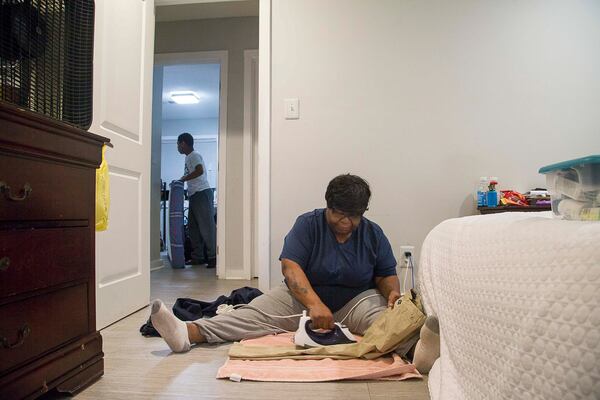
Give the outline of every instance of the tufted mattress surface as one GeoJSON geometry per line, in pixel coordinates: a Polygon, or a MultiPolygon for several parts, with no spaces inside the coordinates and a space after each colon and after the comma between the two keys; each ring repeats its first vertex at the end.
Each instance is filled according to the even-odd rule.
{"type": "Polygon", "coordinates": [[[427,312],[437,316],[440,322],[441,354],[430,373],[429,384],[432,399],[600,399],[600,222],[565,221],[552,218],[551,213],[503,213],[494,215],[468,217],[444,221],[430,232],[423,245],[418,273],[419,285],[427,312]]]}

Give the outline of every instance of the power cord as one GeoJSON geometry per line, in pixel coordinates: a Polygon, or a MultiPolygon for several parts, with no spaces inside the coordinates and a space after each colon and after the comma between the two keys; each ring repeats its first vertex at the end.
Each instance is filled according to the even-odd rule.
{"type": "MultiPolygon", "coordinates": [[[[256,307],[246,304],[231,305],[223,304],[217,307],[217,314],[219,315],[228,313],[240,308],[249,308],[259,312],[264,315],[272,318],[289,319],[303,316],[301,314],[297,314],[282,316],[274,315],[263,311],[256,307]]],[[[294,331],[289,331],[271,324],[264,322],[248,318],[241,317],[237,316],[240,318],[279,330],[285,332],[290,333],[294,333],[294,331]]],[[[381,296],[380,294],[374,294],[365,297],[361,299],[348,311],[344,317],[340,322],[341,325],[348,317],[353,310],[360,304],[367,299],[372,297],[381,296]]]]}
{"type": "Polygon", "coordinates": [[[412,255],[409,251],[408,253],[409,253],[408,257],[409,267],[411,271],[412,284],[411,289],[415,290],[415,283],[414,272],[414,268],[412,255]]]}
{"type": "MultiPolygon", "coordinates": [[[[410,251],[406,251],[405,253],[404,251],[405,261],[405,265],[407,269],[410,269],[411,275],[411,289],[414,289],[415,285],[414,274],[414,268],[412,254],[410,251]]],[[[408,272],[407,270],[404,276],[403,282],[402,289],[403,287],[403,292],[405,292],[407,288],[408,272]]]]}

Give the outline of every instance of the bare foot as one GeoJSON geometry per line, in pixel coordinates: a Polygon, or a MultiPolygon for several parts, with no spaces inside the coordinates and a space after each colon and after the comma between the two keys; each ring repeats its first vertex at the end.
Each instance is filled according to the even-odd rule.
{"type": "Polygon", "coordinates": [[[206,338],[201,334],[199,329],[197,325],[193,323],[187,322],[186,324],[188,333],[189,341],[192,343],[201,343],[206,342],[206,338]]]}

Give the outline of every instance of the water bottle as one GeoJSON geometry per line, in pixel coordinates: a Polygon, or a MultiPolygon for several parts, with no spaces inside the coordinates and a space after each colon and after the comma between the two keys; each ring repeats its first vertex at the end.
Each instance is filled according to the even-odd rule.
{"type": "Polygon", "coordinates": [[[488,179],[485,177],[480,177],[479,182],[477,189],[476,195],[477,203],[477,207],[485,207],[487,203],[487,197],[486,195],[488,183],[488,179]]]}

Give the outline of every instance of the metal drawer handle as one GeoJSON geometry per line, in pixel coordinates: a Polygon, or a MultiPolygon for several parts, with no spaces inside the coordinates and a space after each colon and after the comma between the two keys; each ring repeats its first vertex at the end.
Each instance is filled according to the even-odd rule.
{"type": "Polygon", "coordinates": [[[2,192],[6,198],[12,201],[22,201],[28,198],[28,197],[32,191],[32,188],[29,183],[25,183],[23,187],[20,192],[20,196],[15,196],[11,193],[11,189],[9,185],[5,182],[0,181],[0,192],[2,192]]]}
{"type": "Polygon", "coordinates": [[[31,332],[31,328],[25,323],[19,330],[18,335],[18,340],[14,343],[10,344],[8,338],[4,337],[0,338],[0,347],[7,349],[12,349],[20,346],[24,343],[25,339],[29,336],[31,332]]]}
{"type": "Polygon", "coordinates": [[[0,271],[6,271],[10,265],[10,258],[5,256],[5,257],[0,258],[0,271]]]}

